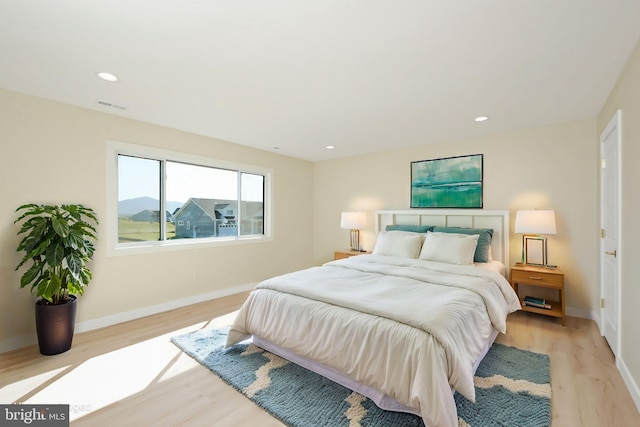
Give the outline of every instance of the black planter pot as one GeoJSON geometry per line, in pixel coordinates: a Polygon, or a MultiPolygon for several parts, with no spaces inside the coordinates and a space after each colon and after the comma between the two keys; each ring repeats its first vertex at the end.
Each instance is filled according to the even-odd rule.
{"type": "Polygon", "coordinates": [[[77,298],[70,294],[71,301],[67,303],[58,305],[42,304],[40,300],[35,304],[36,326],[40,353],[44,355],[53,355],[65,352],[70,349],[74,333],[77,302],[77,298]]]}

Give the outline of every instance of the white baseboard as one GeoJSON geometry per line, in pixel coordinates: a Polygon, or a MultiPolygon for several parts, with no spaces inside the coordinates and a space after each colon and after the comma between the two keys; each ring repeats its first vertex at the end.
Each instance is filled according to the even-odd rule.
{"type": "Polygon", "coordinates": [[[599,325],[599,313],[595,310],[570,307],[567,306],[565,309],[565,312],[567,316],[575,317],[593,320],[599,325]]]}
{"type": "Polygon", "coordinates": [[[215,299],[250,290],[254,288],[256,284],[252,283],[210,292],[167,302],[134,310],[100,318],[82,322],[76,324],[75,333],[84,332],[128,321],[167,311],[206,301],[215,299]]]}
{"type": "Polygon", "coordinates": [[[575,317],[593,320],[597,326],[600,331],[602,330],[600,322],[600,311],[598,310],[586,309],[570,307],[566,307],[565,310],[567,316],[575,317]]]}
{"type": "Polygon", "coordinates": [[[622,358],[618,358],[617,361],[618,369],[633,399],[638,411],[640,411],[640,389],[634,379],[631,375],[622,358]]]}
{"type": "MultiPolygon", "coordinates": [[[[75,327],[75,333],[79,333],[101,328],[136,319],[190,305],[223,297],[251,290],[255,287],[256,283],[252,283],[192,296],[155,305],[116,314],[99,318],[77,323],[75,327]]],[[[33,334],[25,335],[11,338],[0,341],[0,353],[11,351],[20,348],[38,343],[34,330],[33,334]]]]}

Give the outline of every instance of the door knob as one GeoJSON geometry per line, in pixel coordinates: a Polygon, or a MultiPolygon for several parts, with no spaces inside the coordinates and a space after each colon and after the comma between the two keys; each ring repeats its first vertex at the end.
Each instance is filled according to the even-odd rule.
{"type": "Polygon", "coordinates": [[[615,250],[611,251],[605,251],[605,254],[615,256],[613,257],[617,257],[617,251],[615,250]]]}

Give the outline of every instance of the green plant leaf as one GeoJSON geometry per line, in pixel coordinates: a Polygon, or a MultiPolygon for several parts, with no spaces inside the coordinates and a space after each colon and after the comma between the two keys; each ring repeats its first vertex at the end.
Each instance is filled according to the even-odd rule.
{"type": "Polygon", "coordinates": [[[95,251],[95,247],[93,243],[94,242],[88,241],[90,240],[86,240],[84,241],[85,247],[85,253],[88,259],[91,260],[95,251]]]}
{"type": "Polygon", "coordinates": [[[31,222],[32,226],[32,230],[31,234],[34,235],[39,235],[46,234],[47,230],[47,229],[50,225],[50,220],[51,219],[47,218],[35,217],[37,218],[33,218],[31,222]]]}
{"type": "Polygon", "coordinates": [[[32,215],[36,215],[42,212],[38,205],[34,204],[24,204],[26,205],[22,205],[16,209],[16,213],[17,213],[22,210],[26,210],[14,221],[14,224],[20,221],[26,217],[32,215]]]}
{"type": "Polygon", "coordinates": [[[90,237],[88,238],[96,239],[95,232],[95,228],[89,224],[88,224],[84,222],[77,222],[73,224],[72,229],[76,230],[81,233],[82,233],[85,238],[90,237]]]}
{"type": "Polygon", "coordinates": [[[33,260],[40,259],[42,255],[46,252],[50,244],[50,240],[45,239],[39,243],[39,246],[30,252],[27,253],[16,268],[17,270],[28,261],[33,260]]]}
{"type": "Polygon", "coordinates": [[[83,260],[81,255],[74,251],[71,251],[66,257],[67,265],[71,273],[77,281],[80,276],[81,271],[83,264],[83,260]]]}
{"type": "Polygon", "coordinates": [[[52,302],[55,295],[60,292],[62,282],[60,277],[55,275],[50,277],[46,280],[41,281],[37,288],[38,295],[50,302],[52,302]]]}
{"type": "Polygon", "coordinates": [[[84,291],[85,284],[79,281],[73,280],[68,283],[68,289],[69,293],[74,294],[81,295],[85,292],[84,291]]]}
{"type": "Polygon", "coordinates": [[[36,294],[37,296],[41,296],[37,291],[37,289],[41,286],[42,282],[47,281],[48,281],[51,276],[50,271],[45,269],[46,270],[43,270],[42,274],[39,279],[33,282],[30,290],[32,294],[36,294]]]}
{"type": "Polygon", "coordinates": [[[69,224],[68,223],[64,218],[54,217],[51,220],[53,229],[59,236],[63,238],[67,236],[69,234],[70,228],[69,224]]]}
{"type": "Polygon", "coordinates": [[[33,282],[38,282],[37,278],[38,279],[41,274],[43,265],[42,263],[35,263],[22,275],[20,282],[20,287],[23,288],[33,282]]]}
{"type": "Polygon", "coordinates": [[[45,254],[47,263],[52,267],[55,267],[61,265],[64,258],[64,246],[57,244],[51,244],[47,249],[45,254]]]}
{"type": "Polygon", "coordinates": [[[87,268],[83,268],[80,275],[81,276],[80,281],[80,282],[84,284],[88,284],[90,281],[92,277],[92,275],[91,271],[87,268]]]}
{"type": "Polygon", "coordinates": [[[41,240],[37,238],[34,236],[30,235],[22,239],[17,249],[17,251],[24,251],[28,253],[30,252],[39,245],[40,241],[41,240]]]}
{"type": "Polygon", "coordinates": [[[71,231],[69,233],[64,239],[63,237],[63,242],[68,246],[74,249],[78,249],[84,247],[84,239],[82,231],[77,229],[75,226],[69,230],[71,231]]]}

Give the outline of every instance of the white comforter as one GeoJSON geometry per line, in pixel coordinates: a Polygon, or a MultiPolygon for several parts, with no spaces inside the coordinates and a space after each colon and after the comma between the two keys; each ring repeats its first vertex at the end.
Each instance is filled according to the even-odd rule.
{"type": "Polygon", "coordinates": [[[506,316],[520,307],[518,299],[506,279],[500,274],[472,266],[459,266],[386,256],[361,255],[269,279],[259,284],[242,307],[229,333],[227,347],[254,334],[297,354],[336,369],[362,383],[380,390],[404,405],[419,409],[426,426],[458,426],[452,388],[474,402],[473,367],[494,327],[504,333],[506,329],[506,316]]]}

